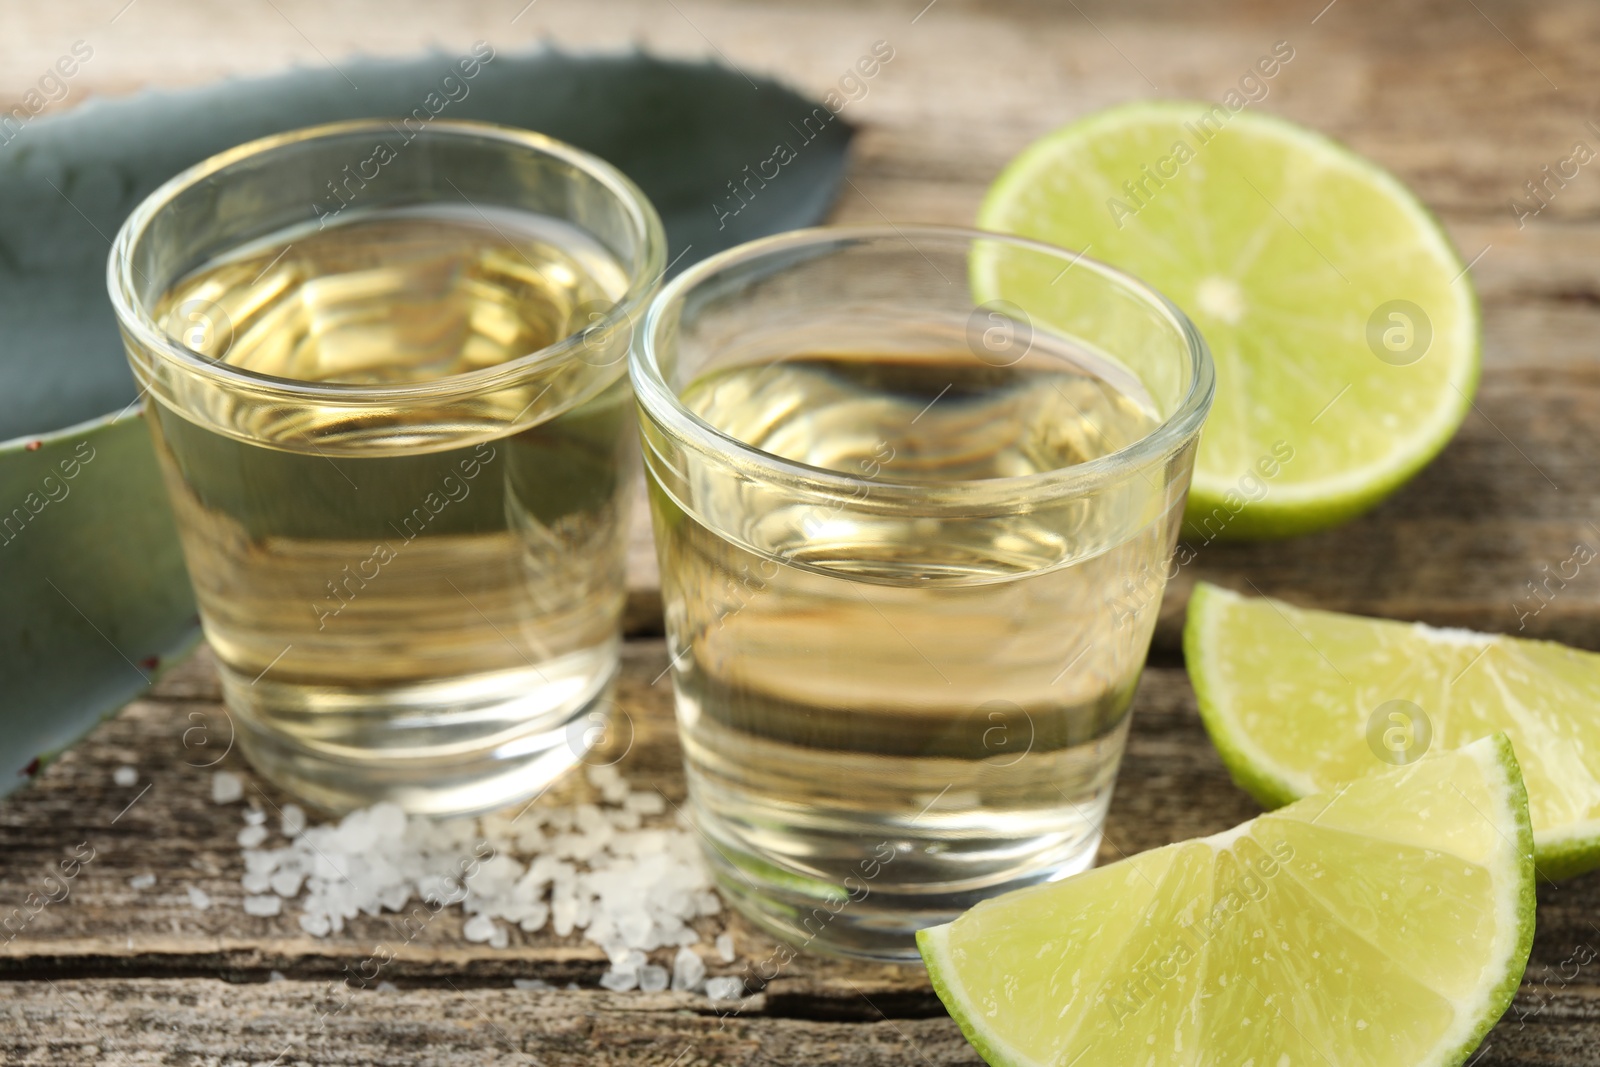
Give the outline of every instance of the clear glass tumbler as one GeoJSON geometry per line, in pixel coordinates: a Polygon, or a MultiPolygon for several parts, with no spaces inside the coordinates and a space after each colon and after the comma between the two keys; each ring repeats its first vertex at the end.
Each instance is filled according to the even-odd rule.
{"type": "Polygon", "coordinates": [[[660,565],[669,655],[694,817],[724,892],[755,921],[797,946],[888,959],[915,958],[914,930],[947,920],[981,899],[1092,865],[1185,501],[1198,435],[1213,393],[1213,371],[1203,340],[1178,308],[1136,280],[1077,254],[1022,239],[939,227],[805,230],[745,245],[689,268],[652,302],[631,357],[660,565]]]}
{"type": "Polygon", "coordinates": [[[417,813],[484,811],[535,792],[580,757],[617,671],[628,488],[637,466],[625,358],[635,318],[660,284],[665,236],[655,210],[633,183],[600,159],[537,134],[476,123],[434,122],[418,129],[368,120],[319,127],[244,144],[176,176],[132,212],[113,245],[108,282],[166,481],[204,624],[244,753],[265,776],[332,811],[390,799],[417,813]]]}

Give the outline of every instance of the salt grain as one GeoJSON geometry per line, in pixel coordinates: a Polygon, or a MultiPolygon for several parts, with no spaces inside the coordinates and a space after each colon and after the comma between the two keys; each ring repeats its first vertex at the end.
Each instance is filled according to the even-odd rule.
{"type": "Polygon", "coordinates": [[[516,989],[526,991],[547,991],[555,988],[549,983],[540,979],[527,979],[517,978],[513,980],[513,985],[516,989]]]}
{"type": "Polygon", "coordinates": [[[608,969],[599,980],[599,985],[608,990],[619,992],[625,992],[633,989],[638,985],[639,975],[638,971],[620,971],[613,969],[608,969]]]}
{"type": "Polygon", "coordinates": [[[125,765],[117,767],[112,776],[114,783],[119,786],[126,787],[134,785],[138,780],[138,773],[135,767],[125,765]]]}
{"type": "Polygon", "coordinates": [[[212,905],[211,897],[203,890],[194,886],[189,886],[186,891],[191,906],[198,910],[206,910],[212,905]]]}
{"type": "Polygon", "coordinates": [[[658,792],[635,792],[628,796],[624,804],[626,809],[638,812],[642,815],[659,815],[664,813],[666,809],[666,799],[658,792]]]}
{"type": "Polygon", "coordinates": [[[705,991],[707,998],[713,1001],[719,1001],[736,999],[742,996],[744,988],[743,980],[735,976],[724,976],[707,979],[705,983],[705,991]]]}
{"type": "Polygon", "coordinates": [[[266,818],[265,812],[258,808],[251,808],[244,812],[243,816],[245,823],[249,826],[261,826],[265,824],[266,818]]]}
{"type": "Polygon", "coordinates": [[[238,844],[244,848],[253,848],[265,841],[268,832],[264,826],[258,825],[249,825],[242,829],[237,836],[238,844]]]}
{"type": "Polygon", "coordinates": [[[723,962],[733,962],[736,956],[734,940],[731,934],[724,932],[715,938],[715,946],[718,953],[723,962]]]}
{"type": "Polygon", "coordinates": [[[155,875],[151,873],[145,873],[130,878],[128,882],[130,888],[136,890],[143,890],[154,886],[157,880],[155,875]]]}
{"type": "Polygon", "coordinates": [[[667,989],[669,982],[669,973],[665,968],[657,965],[647,965],[640,970],[638,976],[638,988],[643,992],[660,992],[667,989]]]}
{"type": "Polygon", "coordinates": [[[292,838],[298,836],[306,827],[306,814],[301,807],[292,803],[284,805],[281,812],[282,822],[282,831],[285,836],[292,838]]]}
{"type": "Polygon", "coordinates": [[[700,987],[705,978],[706,968],[699,955],[686,945],[679,948],[674,958],[671,980],[671,989],[678,991],[693,991],[700,987]]]}
{"type": "Polygon", "coordinates": [[[304,876],[302,872],[291,869],[284,869],[276,872],[270,876],[268,887],[278,896],[286,898],[292,898],[298,894],[304,876]]]}
{"type": "Polygon", "coordinates": [[[213,776],[211,786],[211,797],[214,804],[226,804],[235,802],[241,799],[243,795],[243,783],[237,775],[227,771],[216,771],[213,776]]]}
{"type": "Polygon", "coordinates": [[[282,899],[276,895],[267,894],[244,897],[243,907],[246,914],[261,917],[268,917],[280,914],[282,906],[282,899]]]}
{"type": "Polygon", "coordinates": [[[638,971],[648,963],[648,957],[640,950],[616,946],[612,946],[607,950],[611,963],[612,969],[620,971],[638,971]]]}
{"type": "Polygon", "coordinates": [[[498,927],[488,915],[478,914],[467,919],[463,926],[463,935],[468,941],[481,943],[489,941],[498,927]]]}

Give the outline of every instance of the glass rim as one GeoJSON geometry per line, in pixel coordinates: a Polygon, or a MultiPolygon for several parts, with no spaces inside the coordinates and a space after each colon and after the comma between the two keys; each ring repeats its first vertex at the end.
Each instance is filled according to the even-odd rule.
{"type": "Polygon", "coordinates": [[[137,296],[133,253],[163,210],[183,192],[245,160],[313,141],[380,131],[393,133],[393,119],[367,118],[325,123],[264,136],[219,152],[173,176],[148,195],[125,219],[112,244],[107,263],[107,285],[118,323],[142,347],[207,378],[297,402],[330,401],[350,407],[483,394],[514,386],[519,378],[573,354],[593,331],[604,333],[629,320],[649,301],[665,272],[666,235],[659,214],[642,190],[615,166],[593,154],[535,131],[475,120],[435,120],[414,137],[488,139],[563,160],[606,188],[625,208],[644,249],[643,264],[629,269],[630,285],[618,302],[592,325],[551,344],[493,366],[422,381],[377,386],[355,383],[318,382],[270,375],[237,367],[201,354],[171,337],[156,323],[145,301],[137,296]]]}
{"type": "Polygon", "coordinates": [[[864,485],[888,496],[902,498],[937,497],[974,503],[1040,492],[1059,496],[1100,486],[1176,449],[1186,438],[1197,432],[1210,408],[1215,386],[1214,364],[1204,338],[1188,316],[1162,293],[1134,276],[1086,255],[1030,238],[975,228],[928,224],[888,224],[806,228],[757,239],[709,257],[687,268],[652,299],[628,358],[635,394],[640,407],[679,441],[725,465],[757,470],[823,494],[852,493],[864,485]],[[994,241],[1084,267],[1134,293],[1168,322],[1184,343],[1190,367],[1189,388],[1168,416],[1149,432],[1122,448],[1079,464],[1025,475],[932,482],[862,477],[774,455],[720,429],[691,411],[664,379],[657,356],[668,312],[681,306],[689,291],[727,270],[769,257],[809,247],[881,240],[904,242],[915,252],[914,237],[932,240],[994,241]]]}

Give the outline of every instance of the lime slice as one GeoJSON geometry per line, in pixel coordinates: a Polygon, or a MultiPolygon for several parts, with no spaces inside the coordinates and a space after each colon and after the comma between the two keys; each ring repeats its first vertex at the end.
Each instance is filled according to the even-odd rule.
{"type": "Polygon", "coordinates": [[[1068,879],[1011,893],[978,905],[948,925],[922,930],[917,939],[936,990],[969,1039],[990,1064],[1098,1067],[1111,1064],[1416,1067],[1461,1063],[1509,1004],[1526,966],[1534,925],[1534,884],[1526,798],[1509,741],[1498,737],[1388,773],[1360,779],[1335,794],[1312,797],[1213,837],[1168,846],[1068,879]]]}
{"type": "Polygon", "coordinates": [[[1600,723],[1593,711],[1600,703],[1600,656],[1548,642],[1302,609],[1267,598],[1249,598],[1200,582],[1190,599],[1184,637],[1186,661],[1207,729],[1236,781],[1267,807],[1333,788],[1373,771],[1503,731],[1515,744],[1529,794],[1539,873],[1555,879],[1600,866],[1600,723]]]}
{"type": "MultiPolygon", "coordinates": [[[[1227,539],[1286,536],[1332,525],[1371,507],[1415,473],[1443,447],[1466,415],[1480,370],[1478,311],[1469,276],[1442,230],[1422,204],[1391,175],[1321,135],[1264,114],[1191,103],[1145,101],[1098,113],[1037,141],[1009,165],[990,189],[977,217],[984,229],[1021,234],[1078,251],[1134,274],[1167,295],[1192,318],[1212,349],[1218,374],[1214,405],[1201,439],[1186,517],[1191,537],[1227,539]]],[[[1033,260],[987,280],[979,299],[1005,299],[1048,320],[1065,287],[1053,285],[1063,273],[1033,260]]]]}

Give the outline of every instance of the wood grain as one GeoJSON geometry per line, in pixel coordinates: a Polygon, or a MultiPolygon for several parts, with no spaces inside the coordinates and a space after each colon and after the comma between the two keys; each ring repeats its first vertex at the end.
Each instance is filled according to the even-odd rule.
{"type": "MultiPolygon", "coordinates": [[[[825,1064],[847,1067],[901,1063],[923,1067],[981,1067],[982,1062],[949,1018],[909,1019],[880,1018],[847,1023],[756,1014],[720,1018],[670,994],[538,993],[482,988],[408,988],[361,992],[329,1002],[323,985],[296,981],[232,984],[201,979],[70,980],[0,984],[0,1056],[9,1064],[67,1065],[144,1063],[302,1065],[383,1063],[395,1067],[443,1067],[460,1064],[606,1067],[825,1064]]],[[[1571,988],[1541,999],[1525,995],[1486,1041],[1473,1067],[1592,1063],[1592,1035],[1600,1020],[1593,988],[1571,988]]]]}
{"type": "MultiPolygon", "coordinates": [[[[164,677],[150,699],[134,703],[0,807],[0,900],[22,900],[82,840],[96,849],[65,900],[47,907],[0,951],[0,980],[17,993],[10,1018],[45,1019],[59,1036],[52,1055],[87,1046],[85,1017],[115,1035],[106,1062],[152,1046],[181,1052],[185,1033],[210,1028],[267,1061],[286,1044],[326,1047],[358,1062],[381,1046],[402,1063],[451,1062],[433,1033],[441,1027],[489,1055],[502,1044],[551,1062],[588,1054],[603,1062],[666,1062],[690,1040],[706,1062],[749,1062],[758,1053],[786,1064],[810,1040],[842,1062],[918,1062],[906,1039],[937,1063],[974,1063],[918,968],[800,956],[740,1007],[737,1038],[721,1028],[709,1002],[695,995],[613,997],[594,988],[606,964],[598,948],[578,938],[512,932],[512,946],[500,951],[462,939],[459,914],[447,911],[407,941],[385,917],[358,917],[342,935],[318,939],[301,934],[292,914],[260,919],[242,913],[241,807],[252,804],[269,811],[289,799],[256,779],[233,751],[211,767],[228,736],[209,653],[203,651],[164,677]],[[395,955],[377,978],[398,990],[347,989],[343,979],[382,945],[395,955]],[[214,805],[208,791],[215,768],[237,772],[248,782],[243,804],[214,805]],[[506,988],[519,977],[581,988],[536,994],[506,988]],[[319,1013],[351,997],[359,1009],[319,1027],[319,1013]],[[138,784],[118,787],[111,776],[120,765],[139,769],[138,784]],[[549,1034],[548,1017],[590,1018],[594,1020],[549,1034]],[[188,887],[202,888],[215,902],[202,912],[188,901],[188,887]],[[463,1007],[463,997],[493,1019],[502,1036],[463,1007]],[[156,873],[156,886],[135,891],[129,878],[156,873]],[[228,1020],[244,1003],[256,1029],[228,1020]],[[269,1037],[280,1045],[250,1049],[250,1041],[269,1037]],[[621,1040],[627,1052],[594,1049],[621,1040]]],[[[1147,669],[1136,700],[1133,727],[1100,862],[1236,825],[1260,809],[1232,784],[1203,732],[1185,674],[1177,668],[1147,669]]],[[[1598,1012],[1589,960],[1600,943],[1600,874],[1541,888],[1538,934],[1520,1006],[1502,1025],[1504,1056],[1543,1055],[1578,1039],[1598,1012]]],[[[633,739],[618,769],[681,804],[684,790],[667,683],[652,685],[668,661],[661,642],[637,639],[628,646],[618,703],[633,739]]],[[[705,940],[732,931],[740,958],[732,965],[712,961],[711,974],[746,974],[776,946],[736,916],[726,914],[701,926],[705,940]]],[[[22,1062],[39,1052],[0,1018],[0,1046],[22,1062]]],[[[551,804],[589,799],[588,785],[575,776],[552,793],[551,804]]]]}
{"type": "MultiPolygon", "coordinates": [[[[166,676],[147,700],[137,701],[47,768],[35,783],[0,806],[0,900],[22,899],[54,864],[86,840],[97,852],[74,882],[69,900],[45,908],[14,941],[0,947],[0,978],[36,973],[178,976],[205,973],[210,967],[263,978],[271,969],[295,976],[331,975],[396,932],[383,918],[358,917],[344,935],[315,939],[302,934],[292,914],[257,919],[241,913],[243,865],[234,837],[243,826],[242,807],[257,806],[270,814],[290,799],[254,777],[237,752],[227,749],[232,723],[221,707],[209,651],[203,650],[166,676]],[[211,776],[223,768],[248,781],[243,804],[214,805],[209,798],[211,776]],[[136,767],[140,782],[124,788],[112,780],[119,766],[136,767]],[[198,911],[187,900],[190,885],[205,891],[216,903],[198,911]],[[130,877],[156,873],[157,885],[141,892],[128,886],[130,877]]],[[[1226,828],[1258,811],[1249,798],[1234,789],[1203,734],[1183,672],[1168,668],[1148,671],[1141,693],[1123,781],[1108,828],[1102,860],[1226,828]]],[[[579,939],[514,933],[514,948],[502,951],[462,940],[459,915],[443,914],[400,954],[394,973],[403,977],[454,975],[471,982],[527,977],[593,983],[605,966],[600,949],[579,939]]],[[[654,787],[676,806],[686,798],[667,680],[660,679],[668,659],[661,641],[637,640],[628,643],[617,701],[621,719],[612,744],[627,751],[617,767],[640,787],[654,787]]],[[[768,989],[771,995],[837,995],[840,980],[856,981],[872,992],[927,988],[918,970],[802,958],[768,989]]],[[[764,958],[774,944],[729,916],[743,958],[764,958]]],[[[548,803],[568,804],[593,798],[582,776],[571,776],[550,793],[548,803]]],[[[713,922],[703,930],[708,940],[723,928],[713,922]]],[[[713,966],[712,973],[735,973],[738,968],[713,966]]]]}

